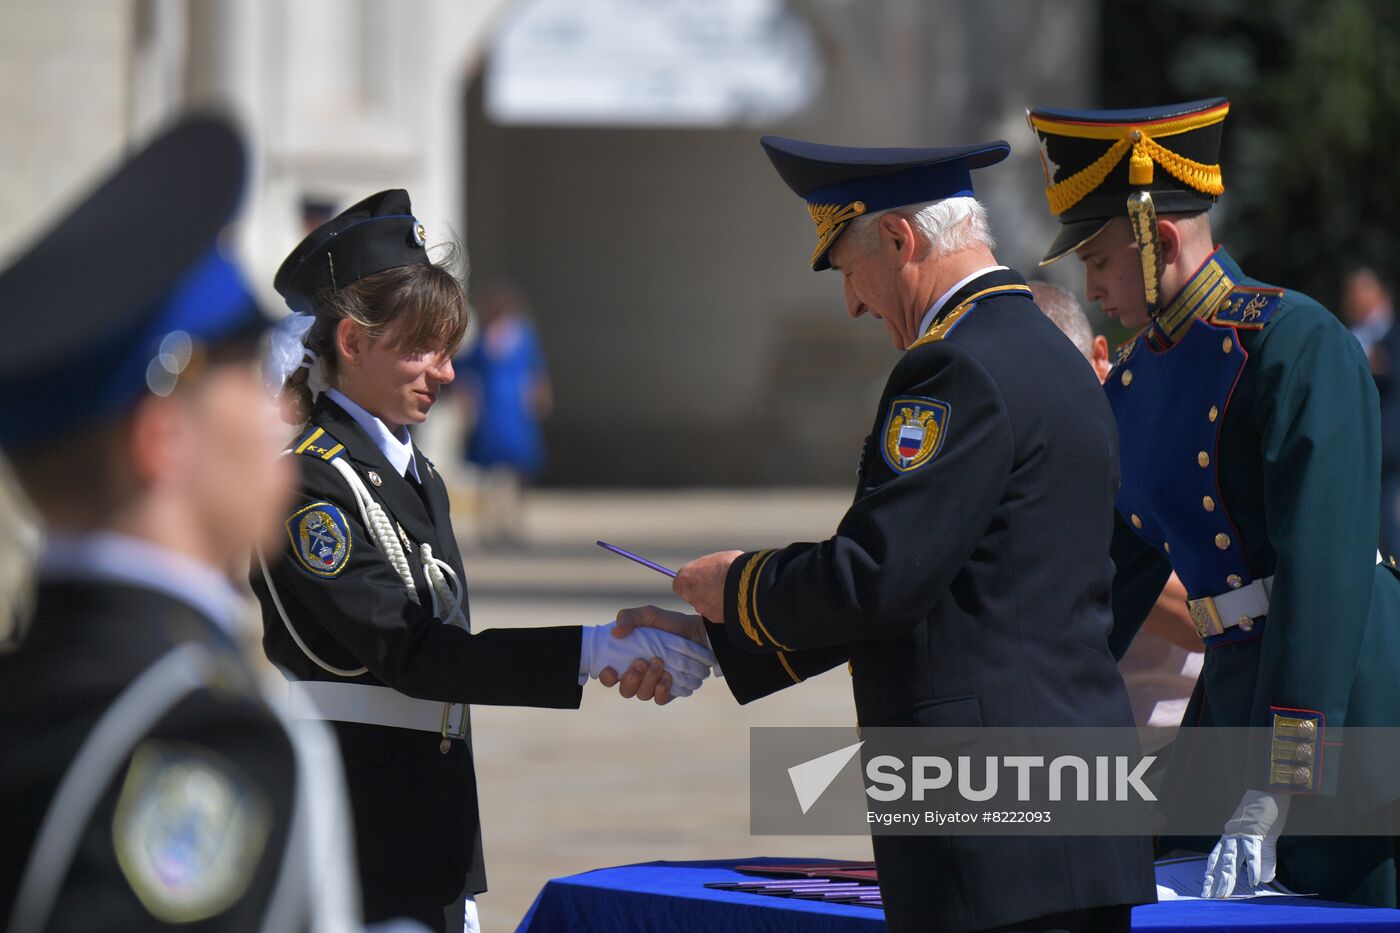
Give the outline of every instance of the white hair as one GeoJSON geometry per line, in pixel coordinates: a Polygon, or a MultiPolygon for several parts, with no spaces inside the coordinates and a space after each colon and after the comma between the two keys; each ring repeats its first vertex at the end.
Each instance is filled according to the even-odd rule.
{"type": "Polygon", "coordinates": [[[1044,280],[1036,280],[1029,283],[1035,304],[1074,344],[1084,357],[1092,361],[1094,335],[1084,310],[1075,297],[1065,289],[1044,280]]]}
{"type": "Polygon", "coordinates": [[[850,230],[865,246],[868,252],[874,253],[878,244],[877,219],[886,214],[895,214],[908,220],[935,256],[943,256],[976,246],[982,246],[992,250],[995,246],[983,205],[973,197],[961,196],[890,209],[859,217],[852,222],[850,230]]]}

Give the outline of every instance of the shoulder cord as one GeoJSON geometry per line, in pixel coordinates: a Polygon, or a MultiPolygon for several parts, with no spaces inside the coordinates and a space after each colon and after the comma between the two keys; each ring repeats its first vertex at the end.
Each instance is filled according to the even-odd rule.
{"type": "Polygon", "coordinates": [[[122,763],[142,736],[185,697],[207,685],[215,662],[211,650],[191,641],[171,650],[137,677],[102,714],[68,767],[45,814],[23,874],[8,927],[9,933],[37,933],[45,928],[89,820],[122,763]]]}
{"type": "MultiPolygon", "coordinates": [[[[395,527],[382,507],[370,494],[362,479],[342,457],[330,461],[346,481],[360,511],[362,521],[371,537],[404,583],[409,599],[417,605],[420,601],[403,545],[396,534],[395,527]]],[[[465,619],[460,609],[462,586],[451,566],[432,555],[430,544],[422,543],[419,556],[432,591],[434,616],[445,622],[465,627],[465,619]],[[451,609],[444,613],[444,607],[449,605],[451,609]]],[[[302,652],[321,669],[340,677],[353,678],[368,673],[368,667],[349,669],[335,667],[318,656],[299,635],[289,617],[274,584],[263,551],[259,548],[257,552],[262,573],[275,607],[288,632],[302,652]]]]}

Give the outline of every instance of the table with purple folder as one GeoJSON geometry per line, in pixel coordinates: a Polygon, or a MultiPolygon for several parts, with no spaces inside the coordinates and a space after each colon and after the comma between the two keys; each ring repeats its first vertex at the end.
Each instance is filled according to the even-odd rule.
{"type": "MultiPolygon", "coordinates": [[[[651,862],[595,870],[546,882],[516,933],[549,933],[560,930],[632,931],[707,931],[785,933],[871,933],[885,929],[883,913],[872,893],[865,864],[819,860],[753,858],[723,861],[651,862]]],[[[1161,933],[1216,930],[1300,933],[1400,930],[1400,911],[1352,906],[1296,897],[1258,897],[1223,901],[1169,900],[1133,910],[1133,929],[1161,933]]]]}

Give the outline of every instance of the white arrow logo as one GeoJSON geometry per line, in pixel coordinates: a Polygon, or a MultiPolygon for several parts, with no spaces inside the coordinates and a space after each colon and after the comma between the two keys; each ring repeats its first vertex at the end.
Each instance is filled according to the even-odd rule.
{"type": "Polygon", "coordinates": [[[804,816],[833,782],[840,772],[855,755],[863,743],[862,741],[788,768],[788,773],[802,812],[804,816]]]}

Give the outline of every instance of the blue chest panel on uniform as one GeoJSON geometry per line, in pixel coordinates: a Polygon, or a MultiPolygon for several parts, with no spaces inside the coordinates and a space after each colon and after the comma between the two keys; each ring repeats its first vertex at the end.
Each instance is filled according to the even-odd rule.
{"type": "Polygon", "coordinates": [[[1220,327],[1196,319],[1169,349],[1157,351],[1141,336],[1107,379],[1105,388],[1118,425],[1122,479],[1117,506],[1120,513],[1147,543],[1165,554],[1192,597],[1214,596],[1252,580],[1238,532],[1228,517],[1218,483],[1217,443],[1231,395],[1248,357],[1232,327],[1220,327]]]}

